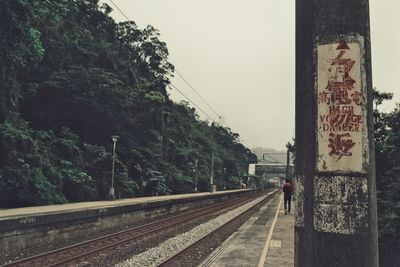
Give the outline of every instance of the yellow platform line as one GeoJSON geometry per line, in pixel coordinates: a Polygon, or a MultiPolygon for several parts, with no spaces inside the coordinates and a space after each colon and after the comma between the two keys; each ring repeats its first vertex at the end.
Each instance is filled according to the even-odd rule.
{"type": "Polygon", "coordinates": [[[258,267],[263,267],[265,263],[268,251],[272,237],[273,232],[276,224],[279,212],[283,198],[283,196],[281,196],[278,206],[275,216],[275,217],[269,231],[266,242],[259,260],[258,267]]]}

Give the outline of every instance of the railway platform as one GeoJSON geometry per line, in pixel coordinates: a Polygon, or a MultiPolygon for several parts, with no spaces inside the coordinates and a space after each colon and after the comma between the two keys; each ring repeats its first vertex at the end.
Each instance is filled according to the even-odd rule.
{"type": "Polygon", "coordinates": [[[239,190],[231,190],[212,192],[214,193],[204,192],[185,194],[169,195],[144,197],[132,198],[116,200],[111,200],[72,203],[41,206],[37,206],[16,208],[6,209],[0,210],[0,220],[8,218],[18,217],[25,216],[31,216],[41,214],[47,214],[65,212],[90,209],[97,208],[103,208],[143,203],[149,203],[170,200],[188,199],[214,195],[234,194],[240,192],[251,191],[251,189],[241,189],[239,190]]]}
{"type": "Polygon", "coordinates": [[[294,267],[294,208],[295,202],[292,200],[292,212],[287,215],[284,214],[283,201],[279,193],[265,205],[249,220],[239,228],[237,232],[229,238],[204,261],[201,265],[203,267],[207,266],[218,267],[238,266],[279,267],[294,267]]]}
{"type": "Polygon", "coordinates": [[[134,198],[109,201],[99,201],[20,208],[0,210],[0,246],[4,254],[52,243],[60,243],[60,244],[99,232],[115,228],[117,226],[138,223],[154,218],[160,217],[190,208],[214,203],[243,195],[250,194],[256,190],[245,189],[240,190],[235,190],[219,191],[211,193],[205,192],[199,193],[159,196],[134,198]]]}
{"type": "Polygon", "coordinates": [[[294,215],[295,201],[292,201],[292,210],[290,214],[285,215],[284,212],[283,201],[279,209],[276,223],[269,244],[265,245],[269,247],[266,256],[264,266],[273,267],[290,267],[294,266],[294,215]]]}
{"type": "Polygon", "coordinates": [[[207,192],[185,194],[144,197],[107,201],[98,201],[39,206],[6,209],[0,210],[0,231],[16,229],[54,222],[81,219],[102,215],[106,215],[106,213],[120,213],[132,211],[142,208],[148,208],[170,204],[198,201],[204,199],[220,198],[224,196],[230,196],[252,191],[249,189],[219,191],[211,193],[207,192]]]}

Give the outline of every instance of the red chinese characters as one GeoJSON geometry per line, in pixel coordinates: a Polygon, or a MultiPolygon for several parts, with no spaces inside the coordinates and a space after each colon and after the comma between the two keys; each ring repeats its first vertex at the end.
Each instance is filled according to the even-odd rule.
{"type": "Polygon", "coordinates": [[[351,77],[351,72],[357,61],[348,55],[349,47],[346,42],[342,42],[335,48],[338,52],[336,56],[330,60],[330,64],[328,70],[328,78],[326,87],[321,89],[318,94],[318,104],[327,107],[320,109],[319,120],[319,131],[327,134],[328,144],[329,156],[334,157],[339,160],[345,157],[352,156],[352,149],[356,144],[353,140],[353,133],[359,133],[362,128],[363,120],[361,114],[361,106],[364,101],[360,88],[360,83],[355,80],[351,77]]]}
{"type": "Polygon", "coordinates": [[[350,139],[351,135],[348,133],[342,134],[338,134],[330,133],[329,136],[330,136],[329,141],[329,146],[331,150],[329,153],[330,156],[337,155],[339,160],[340,159],[344,156],[350,156],[353,154],[350,152],[351,148],[356,144],[350,139]]]}

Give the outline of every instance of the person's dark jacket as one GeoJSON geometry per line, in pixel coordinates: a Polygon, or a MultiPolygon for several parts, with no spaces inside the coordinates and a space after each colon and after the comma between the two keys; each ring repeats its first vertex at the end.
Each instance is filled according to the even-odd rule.
{"type": "Polygon", "coordinates": [[[292,193],[292,185],[289,183],[285,183],[282,188],[282,192],[283,191],[285,195],[291,195],[292,193]]]}

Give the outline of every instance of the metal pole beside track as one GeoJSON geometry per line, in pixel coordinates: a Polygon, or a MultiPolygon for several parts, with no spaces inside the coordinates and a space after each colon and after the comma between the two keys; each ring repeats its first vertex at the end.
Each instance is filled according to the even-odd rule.
{"type": "Polygon", "coordinates": [[[119,137],[115,135],[111,136],[113,142],[113,146],[112,163],[112,172],[111,187],[109,193],[109,198],[112,200],[116,199],[115,198],[114,181],[115,163],[116,155],[115,151],[116,147],[116,143],[119,137]]]}

